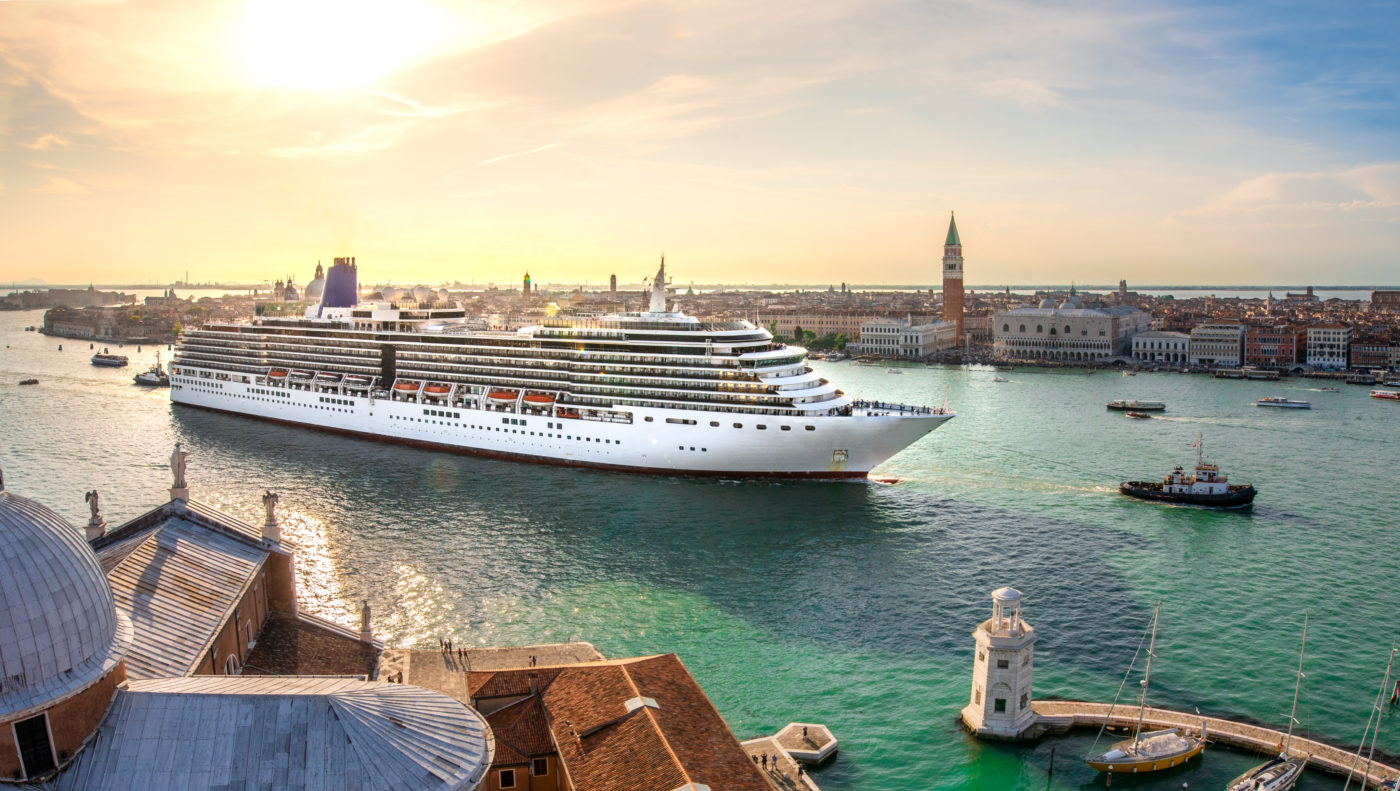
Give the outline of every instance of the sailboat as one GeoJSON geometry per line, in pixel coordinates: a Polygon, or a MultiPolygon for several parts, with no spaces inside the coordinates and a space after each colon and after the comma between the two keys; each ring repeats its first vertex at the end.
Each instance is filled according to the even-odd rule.
{"type": "MultiPolygon", "coordinates": [[[[1397,649],[1392,648],[1386,670],[1360,743],[1357,749],[1352,767],[1348,774],[1344,791],[1349,791],[1353,778],[1356,774],[1361,755],[1366,746],[1366,741],[1368,734],[1371,740],[1365,769],[1360,778],[1360,788],[1364,791],[1372,769],[1375,746],[1380,727],[1380,719],[1383,714],[1382,706],[1390,680],[1395,656],[1397,649]]],[[[1377,787],[1382,791],[1395,791],[1400,785],[1399,780],[1386,780],[1377,787]]]]}
{"type": "Polygon", "coordinates": [[[1139,702],[1139,718],[1133,737],[1115,744],[1105,752],[1088,756],[1084,759],[1090,767],[1102,772],[1122,772],[1137,773],[1163,770],[1182,764],[1202,751],[1205,744],[1205,728],[1203,722],[1200,736],[1194,736],[1177,728],[1143,732],[1143,726],[1160,609],[1160,600],[1156,606],[1151,626],[1151,636],[1144,675],[1140,683],[1142,690],[1139,702]]]}
{"type": "Polygon", "coordinates": [[[1304,676],[1302,668],[1305,651],[1308,619],[1305,613],[1302,642],[1295,684],[1295,693],[1289,719],[1287,734],[1280,753],[1277,757],[1238,776],[1227,787],[1227,791],[1287,791],[1292,788],[1302,773],[1307,762],[1307,756],[1288,757],[1292,731],[1296,722],[1296,709],[1301,683],[1304,676]]]}

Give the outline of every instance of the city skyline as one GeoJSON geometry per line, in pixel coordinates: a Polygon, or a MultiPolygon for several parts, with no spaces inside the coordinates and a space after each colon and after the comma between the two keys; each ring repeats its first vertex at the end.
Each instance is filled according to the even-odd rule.
{"type": "Polygon", "coordinates": [[[685,3],[541,3],[465,8],[419,2],[396,5],[392,16],[366,3],[0,3],[0,135],[7,155],[0,162],[0,282],[172,282],[181,278],[252,282],[288,270],[302,281],[316,261],[356,254],[369,280],[513,282],[507,274],[536,270],[545,282],[637,281],[664,248],[682,282],[937,284],[948,210],[957,210],[969,284],[1016,283],[1386,283],[1400,243],[1400,193],[1394,60],[1383,54],[1398,25],[1388,6],[1244,3],[1227,8],[1159,3],[1118,6],[994,2],[939,5],[836,3],[800,8],[685,3]]]}

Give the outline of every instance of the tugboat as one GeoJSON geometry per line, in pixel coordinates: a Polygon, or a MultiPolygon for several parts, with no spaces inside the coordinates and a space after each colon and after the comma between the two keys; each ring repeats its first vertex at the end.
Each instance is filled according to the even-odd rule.
{"type": "Polygon", "coordinates": [[[150,369],[136,374],[133,378],[134,383],[141,386],[154,387],[170,387],[170,381],[166,372],[162,368],[158,351],[156,359],[150,369]]]}
{"type": "Polygon", "coordinates": [[[1107,409],[1122,411],[1165,411],[1166,407],[1165,402],[1155,401],[1148,401],[1126,400],[1119,399],[1111,401],[1106,404],[1107,409]]]}
{"type": "Polygon", "coordinates": [[[1197,461],[1194,474],[1186,474],[1181,466],[1177,466],[1162,482],[1128,481],[1120,484],[1120,494],[1136,498],[1217,508],[1242,508],[1251,505],[1256,493],[1252,485],[1230,485],[1227,481],[1227,476],[1221,473],[1217,465],[1206,461],[1203,450],[1203,438],[1199,435],[1197,441],[1191,445],[1197,449],[1197,461]]]}

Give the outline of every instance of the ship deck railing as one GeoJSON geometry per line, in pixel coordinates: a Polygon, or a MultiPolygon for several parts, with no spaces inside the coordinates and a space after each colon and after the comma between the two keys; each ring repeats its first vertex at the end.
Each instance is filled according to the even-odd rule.
{"type": "Polygon", "coordinates": [[[950,410],[940,407],[934,407],[858,399],[852,401],[849,408],[864,410],[867,415],[878,414],[903,415],[936,415],[953,414],[950,410]]]}

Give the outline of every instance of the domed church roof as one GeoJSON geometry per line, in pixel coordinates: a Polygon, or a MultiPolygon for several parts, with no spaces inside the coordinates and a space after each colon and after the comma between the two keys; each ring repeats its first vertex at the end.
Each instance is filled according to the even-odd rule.
{"type": "Polygon", "coordinates": [[[132,637],[130,622],[116,614],[112,593],[100,564],[79,531],[46,506],[4,490],[0,477],[0,720],[28,709],[39,707],[91,685],[123,659],[132,637]]]}

